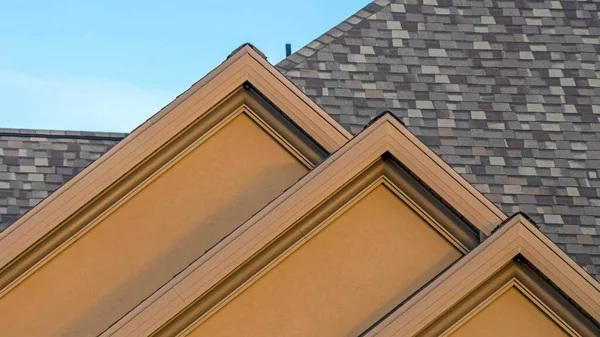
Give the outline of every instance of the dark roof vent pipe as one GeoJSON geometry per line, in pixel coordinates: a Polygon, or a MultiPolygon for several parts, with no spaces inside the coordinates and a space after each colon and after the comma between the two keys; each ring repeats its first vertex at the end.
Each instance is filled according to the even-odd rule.
{"type": "Polygon", "coordinates": [[[290,56],[292,52],[291,51],[291,45],[292,44],[289,43],[285,44],[286,53],[286,57],[289,57],[290,56]]]}

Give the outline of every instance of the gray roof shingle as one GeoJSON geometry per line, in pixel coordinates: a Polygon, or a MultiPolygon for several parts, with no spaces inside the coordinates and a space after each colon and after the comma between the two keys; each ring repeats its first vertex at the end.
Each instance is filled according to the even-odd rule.
{"type": "Polygon", "coordinates": [[[10,129],[0,129],[0,231],[4,230],[21,216],[107,151],[119,141],[124,138],[125,134],[89,132],[57,131],[10,129]]]}
{"type": "Polygon", "coordinates": [[[357,134],[373,116],[388,109],[405,122],[411,131],[477,188],[508,214],[523,211],[532,217],[546,234],[591,274],[600,280],[600,13],[600,1],[500,0],[388,0],[373,2],[361,11],[278,64],[278,68],[310,97],[350,131],[357,134]]]}

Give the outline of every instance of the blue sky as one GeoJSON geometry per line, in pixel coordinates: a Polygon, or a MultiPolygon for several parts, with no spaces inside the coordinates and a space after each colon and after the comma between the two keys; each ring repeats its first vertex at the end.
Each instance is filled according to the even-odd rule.
{"type": "Polygon", "coordinates": [[[308,0],[295,2],[268,0],[193,1],[115,0],[91,1],[32,0],[28,1],[2,1],[0,11],[0,128],[58,129],[127,132],[145,120],[225,59],[228,54],[243,42],[251,42],[264,52],[274,65],[285,56],[285,43],[292,43],[293,51],[298,49],[348,17],[367,4],[369,0],[308,0]]]}

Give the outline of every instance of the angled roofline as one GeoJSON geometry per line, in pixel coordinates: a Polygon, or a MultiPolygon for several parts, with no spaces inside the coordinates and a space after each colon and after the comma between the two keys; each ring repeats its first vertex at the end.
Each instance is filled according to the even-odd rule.
{"type": "MultiPolygon", "coordinates": [[[[297,125],[329,153],[333,153],[350,139],[351,135],[272,66],[266,60],[263,55],[248,44],[244,44],[224,62],[145,122],[109,151],[19,219],[0,235],[0,270],[7,270],[15,260],[29,259],[28,253],[31,247],[49,235],[61,224],[149,156],[184,129],[188,125],[204,115],[238,88],[249,82],[254,87],[269,98],[275,106],[282,110],[291,121],[297,125]],[[192,95],[196,95],[199,99],[188,100],[192,95]]],[[[57,246],[43,247],[54,251],[57,246]]]]}
{"type": "Polygon", "coordinates": [[[281,61],[275,66],[284,71],[289,71],[299,64],[303,62],[308,58],[344,34],[364,20],[377,12],[382,8],[391,3],[391,0],[375,0],[370,3],[342,22],[306,45],[281,61]]]}
{"type": "Polygon", "coordinates": [[[142,336],[150,334],[175,317],[197,298],[204,294],[253,256],[263,247],[283,233],[318,205],[326,198],[337,191],[375,161],[388,153],[443,199],[448,205],[456,210],[482,233],[484,237],[491,234],[494,229],[506,219],[506,215],[478,192],[414,136],[391,113],[385,113],[370,126],[341,148],[209,251],[103,333],[102,336],[142,336]]]}
{"type": "Polygon", "coordinates": [[[506,221],[493,235],[450,268],[430,284],[372,328],[361,336],[413,336],[433,322],[441,315],[478,287],[516,257],[521,255],[596,321],[600,321],[600,284],[553,243],[522,213],[517,213],[506,221]]]}
{"type": "MultiPolygon", "coordinates": [[[[524,2],[519,22],[501,21],[503,6],[493,2],[482,6],[479,2],[444,1],[450,6],[438,6],[436,1],[394,1],[366,19],[360,17],[344,22],[330,33],[326,33],[278,64],[279,68],[354,133],[360,129],[379,106],[395,103],[394,111],[405,116],[413,131],[453,166],[460,166],[480,190],[489,189],[488,195],[497,204],[507,208],[516,207],[517,200],[530,198],[531,216],[537,218],[552,217],[554,231],[570,228],[559,240],[570,243],[569,254],[600,281],[600,251],[585,246],[600,239],[600,232],[586,231],[586,226],[598,221],[599,216],[585,211],[586,204],[575,199],[600,198],[600,191],[590,187],[584,180],[575,184],[568,183],[571,176],[584,176],[586,168],[598,166],[591,157],[583,153],[594,148],[599,121],[592,116],[579,128],[579,121],[588,117],[590,100],[597,100],[599,96],[595,76],[590,73],[590,79],[570,80],[577,71],[583,72],[593,68],[594,57],[587,59],[593,38],[579,38],[576,32],[568,30],[551,40],[547,30],[531,31],[530,39],[519,39],[518,30],[528,28],[530,21],[539,19],[531,11],[537,6],[530,2],[524,2]],[[507,40],[518,39],[525,49],[545,49],[542,45],[551,45],[558,51],[567,51],[581,61],[569,63],[573,74],[559,72],[551,75],[545,69],[558,65],[546,51],[521,56],[514,45],[490,40],[487,30],[505,31],[507,40]],[[521,88],[521,83],[530,84],[536,93],[547,97],[539,102],[528,102],[520,96],[532,93],[521,88]],[[565,141],[562,150],[551,144],[560,138],[548,136],[548,132],[578,135],[565,141]],[[528,128],[508,121],[528,117],[537,127],[528,128]],[[540,112],[552,112],[556,118],[541,127],[538,122],[547,122],[540,112]],[[570,207],[552,207],[552,197],[558,197],[570,207]],[[463,67],[462,61],[480,66],[482,72],[463,67]],[[488,55],[507,52],[512,56],[502,60],[488,55]],[[455,104],[463,110],[461,116],[451,114],[455,104]],[[497,91],[486,84],[508,86],[497,91]],[[482,14],[481,10],[490,10],[491,19],[482,14]],[[510,178],[505,190],[499,184],[505,183],[507,174],[510,178]],[[560,151],[554,158],[545,152],[560,151]],[[461,12],[468,16],[469,20],[461,21],[461,12]],[[462,60],[457,63],[449,62],[448,57],[462,60]],[[566,195],[561,195],[566,187],[573,191],[566,195]],[[563,159],[578,160],[569,165],[563,159]],[[572,98],[574,94],[586,96],[580,99],[572,98]],[[560,194],[549,184],[560,187],[560,194]],[[529,151],[534,146],[544,151],[529,151]],[[437,23],[430,25],[423,24],[429,20],[437,23]],[[522,155],[510,156],[521,151],[522,155]]],[[[551,23],[575,8],[554,8],[545,20],[551,23]]],[[[581,7],[577,13],[582,18],[593,13],[593,7],[581,7]]],[[[378,6],[389,1],[374,1],[378,6]]]]}

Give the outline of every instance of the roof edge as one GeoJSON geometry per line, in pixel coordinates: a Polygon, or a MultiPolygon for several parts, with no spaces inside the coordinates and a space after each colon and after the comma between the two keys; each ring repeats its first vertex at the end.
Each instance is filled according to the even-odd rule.
{"type": "Polygon", "coordinates": [[[285,58],[275,65],[276,68],[283,72],[293,69],[299,64],[343,35],[365,19],[371,16],[383,8],[391,3],[391,0],[374,0],[345,20],[332,28],[289,56],[285,58]]]}
{"type": "MultiPolygon", "coordinates": [[[[108,188],[116,181],[153,153],[193,121],[201,117],[238,87],[249,81],[266,95],[272,95],[273,103],[281,109],[315,140],[330,153],[334,152],[351,138],[350,134],[290,82],[258,53],[255,48],[243,43],[229,58],[139,126],[115,146],[87,167],[80,173],[34,207],[0,234],[0,271],[3,271],[22,257],[22,253],[48,234],[74,213],[86,206],[88,202],[108,188]],[[183,104],[191,95],[198,95],[202,102],[196,107],[195,103],[183,104]],[[222,82],[215,82],[215,78],[221,78],[222,82]]],[[[41,257],[56,251],[53,247],[49,252],[38,251],[41,257]]],[[[28,270],[38,267],[24,263],[22,268],[28,270]]],[[[10,286],[20,282],[16,279],[10,279],[10,286]]],[[[11,287],[7,284],[3,291],[11,287]]]]}
{"type": "MultiPolygon", "coordinates": [[[[427,180],[422,180],[425,184],[437,178],[444,177],[444,182],[448,184],[444,194],[439,193],[447,202],[472,223],[479,222],[476,226],[487,234],[508,217],[499,210],[489,209],[488,200],[479,196],[475,190],[464,190],[463,181],[455,179],[453,174],[430,156],[430,151],[416,143],[417,139],[401,126],[394,116],[386,112],[368,128],[350,140],[324,161],[218,243],[106,330],[101,336],[128,336],[132,333],[151,334],[166,326],[165,324],[190,309],[195,300],[206,294],[216,283],[228,277],[232,271],[242,265],[256,254],[257,249],[264,247],[334,193],[384,154],[389,153],[399,161],[406,163],[408,168],[412,168],[416,176],[425,178],[425,174],[416,168],[431,168],[427,173],[427,180]],[[170,301],[175,293],[182,301],[172,307],[170,301]],[[406,147],[396,147],[397,142],[404,142],[406,147]],[[227,267],[214,269],[214,265],[222,265],[227,267]],[[473,209],[467,209],[468,205],[475,205],[473,209]],[[177,289],[185,289],[184,293],[179,293],[177,289]],[[406,152],[408,156],[400,156],[406,152]]],[[[443,182],[436,186],[430,185],[430,189],[441,192],[443,182]]]]}
{"type": "Polygon", "coordinates": [[[554,284],[560,284],[560,290],[594,320],[600,318],[600,297],[594,295],[600,292],[600,285],[579,266],[570,259],[533,224],[525,213],[519,212],[510,216],[492,236],[442,274],[419,293],[401,306],[394,309],[382,320],[361,335],[367,337],[382,336],[397,336],[412,335],[440,317],[443,312],[457,303],[463,297],[478,287],[501,268],[508,261],[520,255],[534,264],[536,268],[554,284]],[[430,309],[432,303],[443,303],[432,313],[430,309]],[[484,263],[489,264],[489,268],[479,268],[484,263]]]}
{"type": "Polygon", "coordinates": [[[11,137],[34,138],[51,138],[74,139],[103,140],[110,140],[119,141],[125,138],[130,133],[110,132],[82,131],[61,130],[41,129],[34,129],[0,128],[0,137],[11,137]]]}

